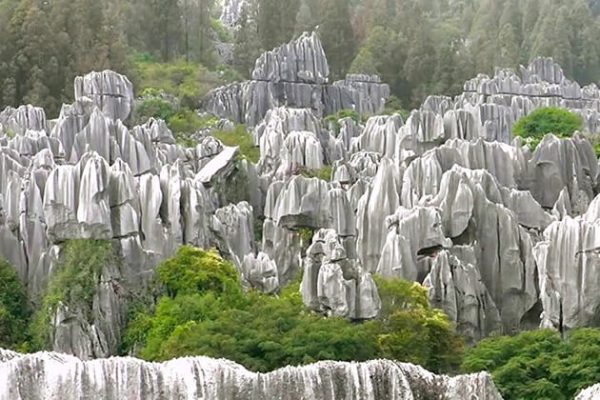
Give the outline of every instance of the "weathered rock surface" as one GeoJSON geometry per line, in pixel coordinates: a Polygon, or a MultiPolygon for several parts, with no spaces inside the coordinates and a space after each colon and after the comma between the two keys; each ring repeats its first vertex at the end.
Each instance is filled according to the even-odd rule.
{"type": "Polygon", "coordinates": [[[107,266],[97,278],[97,294],[89,317],[75,304],[61,304],[53,315],[52,348],[87,358],[115,355],[127,302],[118,287],[133,291],[151,278],[154,266],[184,243],[204,248],[215,246],[238,267],[243,286],[273,294],[303,270],[302,296],[308,307],[323,314],[361,320],[376,317],[381,303],[371,273],[423,283],[429,290],[430,303],[445,310],[458,331],[474,342],[494,332],[511,333],[541,325],[561,329],[600,325],[596,316],[600,303],[596,230],[600,214],[598,162],[590,143],[579,134],[563,140],[549,134],[533,153],[511,138],[510,129],[516,119],[543,105],[561,105],[583,114],[588,128],[599,126],[600,92],[593,86],[582,88],[566,79],[559,66],[540,58],[519,73],[499,69],[493,78],[481,75],[465,84],[465,93],[455,99],[432,95],[404,121],[400,116],[375,116],[359,122],[349,118],[324,123],[322,117],[346,107],[366,115],[380,111],[390,90],[375,77],[353,76],[329,85],[327,60],[317,36],[313,33],[266,53],[257,61],[252,80],[212,91],[204,103],[208,111],[254,127],[253,136],[261,158],[256,165],[239,158],[239,148],[226,146],[210,136],[199,134],[196,148],[180,147],[164,121],[154,120],[132,127],[124,125],[133,105],[133,91],[127,78],[107,70],[76,79],[76,102],[64,106],[57,121],[47,121],[43,110],[28,105],[0,112],[0,255],[14,265],[32,297],[41,293],[60,255],[60,243],[71,238],[109,239],[117,249],[122,265],[107,266]],[[331,182],[303,176],[331,165],[331,182]]]}
{"type": "Polygon", "coordinates": [[[96,279],[96,294],[90,307],[79,304],[60,304],[52,315],[50,340],[52,349],[77,355],[85,359],[115,355],[119,347],[129,292],[142,289],[152,276],[155,265],[185,244],[206,248],[218,242],[215,230],[228,246],[233,261],[240,267],[248,248],[254,249],[252,230],[252,208],[248,205],[245,224],[232,224],[226,213],[216,213],[221,229],[211,229],[212,215],[221,205],[215,191],[234,169],[238,148],[222,146],[216,139],[202,140],[193,150],[179,146],[163,121],[153,120],[130,129],[121,122],[131,111],[133,91],[129,79],[110,71],[88,74],[76,80],[76,102],[63,108],[57,121],[47,122],[43,110],[28,106],[6,110],[1,114],[0,171],[0,255],[14,265],[32,299],[41,294],[60,256],[60,244],[65,240],[82,238],[110,240],[114,246],[120,263],[105,266],[96,279]]]}
{"type": "Polygon", "coordinates": [[[544,233],[544,241],[538,243],[534,250],[535,259],[539,269],[540,295],[543,306],[542,321],[542,326],[562,330],[570,329],[583,326],[598,326],[598,309],[600,305],[600,297],[597,292],[600,285],[600,258],[598,257],[600,220],[598,216],[598,210],[600,206],[600,198],[596,198],[585,215],[575,218],[567,216],[562,220],[549,226],[544,233]]]}
{"type": "Polygon", "coordinates": [[[233,84],[211,91],[202,102],[203,108],[216,115],[254,127],[260,123],[270,109],[282,106],[311,109],[320,117],[332,114],[342,109],[354,109],[360,113],[369,114],[376,113],[382,110],[389,95],[389,86],[372,77],[349,76],[346,80],[328,85],[329,69],[326,56],[316,33],[305,33],[295,40],[263,54],[257,59],[252,75],[252,80],[233,84]]]}
{"type": "Polygon", "coordinates": [[[104,114],[110,118],[115,119],[126,120],[132,109],[134,99],[132,83],[124,76],[108,70],[100,72],[93,72],[82,77],[75,78],[75,99],[79,100],[84,97],[91,99],[96,106],[101,109],[104,114]]]}
{"type": "Polygon", "coordinates": [[[272,50],[264,53],[257,59],[252,75],[252,80],[263,81],[270,81],[275,83],[280,81],[298,83],[322,84],[327,82],[329,74],[329,69],[326,57],[320,41],[314,32],[312,35],[304,34],[297,39],[272,50]]]}
{"type": "Polygon", "coordinates": [[[595,385],[584,390],[580,392],[577,396],[575,400],[594,400],[600,398],[600,383],[599,385],[595,385]]]}
{"type": "Polygon", "coordinates": [[[336,231],[323,229],[317,232],[313,238],[312,244],[308,249],[304,264],[303,278],[301,288],[304,303],[314,310],[327,315],[355,319],[368,319],[376,317],[381,307],[381,303],[376,286],[370,274],[362,269],[358,260],[352,258],[348,253],[336,231]]]}
{"type": "Polygon", "coordinates": [[[202,357],[178,359],[159,364],[146,363],[132,358],[116,358],[83,362],[73,357],[52,353],[41,353],[23,356],[1,351],[0,360],[0,398],[15,400],[44,400],[57,399],[72,400],[84,398],[147,400],[171,398],[227,400],[248,399],[264,400],[284,397],[290,400],[312,399],[327,400],[365,400],[388,399],[406,400],[429,398],[455,400],[466,399],[498,400],[502,399],[488,374],[483,373],[453,377],[433,374],[417,366],[382,360],[358,363],[323,362],[302,367],[289,367],[266,374],[253,373],[233,362],[202,357]]]}
{"type": "Polygon", "coordinates": [[[456,330],[469,340],[476,341],[494,333],[502,332],[502,323],[499,312],[488,290],[483,282],[478,268],[474,250],[469,246],[462,247],[458,246],[449,251],[445,250],[440,252],[433,261],[431,270],[424,282],[424,286],[429,289],[429,299],[432,306],[445,311],[452,323],[456,326],[456,330]]]}

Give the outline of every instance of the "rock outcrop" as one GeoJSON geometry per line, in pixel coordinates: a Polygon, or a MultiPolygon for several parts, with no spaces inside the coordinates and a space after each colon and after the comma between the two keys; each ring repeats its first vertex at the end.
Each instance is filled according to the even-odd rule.
{"type": "Polygon", "coordinates": [[[206,248],[218,242],[227,244],[232,260],[240,267],[247,252],[255,252],[252,235],[252,208],[247,205],[246,223],[234,224],[226,211],[216,213],[217,227],[213,225],[212,214],[220,207],[218,189],[234,169],[238,148],[224,146],[213,138],[203,140],[194,148],[185,148],[178,145],[164,122],[152,119],[143,125],[127,128],[121,121],[129,116],[133,102],[133,89],[128,79],[111,71],[103,71],[75,79],[76,103],[64,106],[57,121],[47,121],[43,110],[29,106],[4,110],[0,117],[0,255],[14,265],[31,298],[39,297],[50,278],[61,255],[61,243],[70,239],[99,239],[112,241],[119,259],[118,265],[106,265],[96,280],[96,288],[91,315],[76,304],[60,304],[51,317],[50,344],[52,349],[77,355],[84,359],[116,355],[125,318],[127,299],[131,292],[142,289],[152,276],[157,262],[173,254],[182,243],[206,248]]]}
{"type": "Polygon", "coordinates": [[[15,400],[35,400],[97,398],[109,400],[156,400],[168,398],[225,400],[248,399],[264,400],[279,398],[283,395],[289,400],[313,399],[324,400],[367,400],[386,399],[409,400],[421,398],[502,400],[489,375],[484,373],[451,377],[433,374],[417,366],[389,361],[373,361],[362,363],[323,362],[303,367],[289,367],[266,374],[253,373],[233,362],[202,357],[178,359],[159,364],[147,363],[131,358],[116,358],[83,362],[73,357],[52,353],[41,353],[23,356],[8,352],[0,351],[0,398],[15,400]]]}
{"type": "Polygon", "coordinates": [[[111,240],[122,264],[106,266],[97,279],[97,297],[90,317],[72,304],[61,304],[53,316],[52,349],[72,353],[84,359],[114,355],[118,348],[128,292],[138,290],[151,278],[155,265],[183,244],[206,248],[215,246],[237,266],[243,286],[274,294],[303,271],[302,296],[306,305],[315,312],[358,320],[376,317],[381,303],[371,274],[417,281],[427,287],[431,304],[444,310],[459,332],[473,342],[496,332],[511,333],[540,326],[566,330],[581,326],[600,326],[597,228],[600,212],[598,162],[590,142],[578,133],[565,140],[548,134],[533,152],[511,137],[511,126],[518,118],[543,105],[559,105],[579,112],[592,133],[600,127],[600,91],[594,86],[582,88],[567,79],[554,61],[538,59],[518,73],[499,69],[493,78],[481,75],[465,84],[465,93],[455,98],[431,96],[405,120],[398,115],[324,121],[322,117],[347,107],[365,116],[381,111],[390,89],[375,76],[351,76],[330,85],[327,59],[316,34],[309,34],[260,56],[250,80],[214,90],[203,102],[206,110],[230,119],[221,123],[247,122],[261,155],[258,164],[239,159],[239,148],[225,146],[214,138],[200,133],[195,148],[180,147],[164,121],[152,119],[133,128],[125,124],[134,103],[130,80],[111,71],[95,72],[75,80],[76,102],[63,106],[58,120],[48,121],[43,110],[29,105],[0,112],[0,255],[14,266],[32,298],[41,293],[61,255],[62,241],[84,238],[111,240]]]}
{"type": "Polygon", "coordinates": [[[600,297],[597,292],[600,282],[598,249],[600,248],[600,221],[599,217],[600,197],[597,197],[590,206],[588,212],[582,216],[575,218],[566,216],[561,221],[552,223],[544,233],[544,240],[537,244],[534,251],[535,259],[539,269],[540,295],[543,307],[542,320],[543,327],[565,330],[585,326],[596,326],[600,323],[597,312],[600,307],[600,297]]]}
{"type": "Polygon", "coordinates": [[[251,76],[252,80],[233,84],[211,91],[202,102],[203,108],[219,116],[254,127],[260,123],[270,109],[282,106],[311,109],[320,117],[332,114],[342,109],[353,109],[360,113],[368,114],[380,112],[385,105],[385,101],[390,94],[388,85],[382,83],[375,77],[350,76],[344,81],[328,84],[329,70],[326,56],[316,33],[305,33],[295,40],[265,53],[258,58],[251,76]]]}
{"type": "Polygon", "coordinates": [[[352,249],[347,250],[335,230],[320,230],[313,238],[311,246],[307,249],[301,288],[304,303],[314,310],[329,316],[343,317],[353,319],[370,319],[377,316],[381,307],[381,303],[376,286],[370,274],[362,269],[358,260],[351,257],[354,253],[352,249]]]}

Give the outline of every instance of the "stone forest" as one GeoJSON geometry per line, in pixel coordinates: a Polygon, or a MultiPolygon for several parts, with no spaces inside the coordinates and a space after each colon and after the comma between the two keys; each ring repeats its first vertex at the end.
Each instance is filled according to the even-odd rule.
{"type": "MultiPolygon", "coordinates": [[[[422,1],[423,30],[453,16],[473,27],[452,49],[417,52],[415,43],[430,41],[382,18],[381,26],[360,13],[385,7],[381,1],[301,0],[288,37],[262,13],[278,8],[265,0],[230,0],[205,6],[175,0],[180,19],[133,31],[149,6],[131,5],[140,15],[112,0],[73,2],[72,25],[64,19],[70,2],[0,1],[0,264],[0,400],[85,399],[130,400],[187,399],[241,400],[600,399],[600,91],[599,86],[600,46],[574,48],[571,59],[534,41],[549,37],[550,11],[536,10],[537,20],[513,0],[495,2],[503,17],[539,25],[533,44],[518,40],[515,58],[506,59],[504,28],[497,34],[498,56],[483,50],[474,32],[485,22],[483,1],[422,1]],[[397,66],[401,78],[385,63],[404,45],[403,56],[421,64],[397,66]],[[33,45],[45,31],[55,47],[42,54],[33,45]],[[354,44],[336,39],[330,25],[344,33],[343,14],[354,44]],[[86,22],[98,12],[99,31],[88,37],[86,22]],[[69,35],[90,52],[88,57],[68,46],[69,35]],[[496,64],[458,62],[466,50],[472,57],[496,64]],[[120,52],[140,48],[132,62],[120,52]],[[61,46],[75,53],[50,55],[61,46]],[[121,28],[128,42],[120,45],[121,28]],[[322,21],[314,13],[323,6],[322,21]]],[[[572,18],[600,37],[597,2],[577,1],[571,12],[562,5],[552,20],[561,33],[572,18]],[[585,9],[587,19],[573,14],[585,9]]],[[[410,1],[398,1],[397,9],[418,7],[410,1]]],[[[411,20],[398,10],[398,21],[411,20]]]]}

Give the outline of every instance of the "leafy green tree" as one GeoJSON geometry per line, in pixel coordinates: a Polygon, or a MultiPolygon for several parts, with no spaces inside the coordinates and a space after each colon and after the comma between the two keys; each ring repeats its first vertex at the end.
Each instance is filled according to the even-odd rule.
{"type": "Polygon", "coordinates": [[[257,0],[257,19],[258,35],[262,48],[269,50],[287,42],[293,38],[294,34],[294,26],[300,5],[297,0],[257,0]]]}
{"type": "Polygon", "coordinates": [[[235,33],[233,53],[233,61],[235,69],[245,77],[250,78],[256,59],[260,56],[261,50],[257,24],[258,10],[253,2],[243,7],[240,19],[240,23],[235,33]]]}
{"type": "Polygon", "coordinates": [[[331,73],[333,74],[334,79],[340,79],[344,77],[355,55],[356,48],[356,44],[350,18],[349,4],[347,0],[324,0],[321,7],[321,19],[319,27],[319,35],[322,41],[324,49],[327,55],[331,73]]]}
{"type": "Polygon", "coordinates": [[[487,371],[491,372],[495,383],[505,399],[571,399],[581,390],[600,381],[600,366],[597,362],[600,351],[600,329],[577,329],[569,333],[563,341],[557,332],[546,330],[525,332],[513,337],[497,337],[485,339],[466,352],[462,366],[463,371],[468,372],[487,371]]]}
{"type": "Polygon", "coordinates": [[[27,325],[29,317],[29,307],[27,297],[23,286],[16,273],[15,269],[5,261],[0,259],[0,348],[17,349],[20,344],[26,339],[27,325]]]}
{"type": "Polygon", "coordinates": [[[356,323],[340,318],[327,318],[304,309],[297,282],[291,285],[275,297],[253,292],[243,293],[233,266],[213,253],[185,247],[158,267],[157,282],[163,293],[154,306],[150,305],[133,316],[125,335],[125,349],[137,349],[139,356],[149,360],[163,360],[181,356],[198,355],[228,358],[256,371],[268,371],[287,365],[305,364],[321,360],[362,361],[386,356],[405,361],[418,362],[433,370],[448,370],[457,365],[462,349],[447,320],[439,311],[429,309],[425,290],[418,285],[396,280],[380,282],[384,308],[380,320],[356,323]]]}
{"type": "Polygon", "coordinates": [[[513,126],[513,131],[514,135],[524,138],[526,142],[533,148],[537,146],[546,134],[552,133],[560,137],[569,137],[576,131],[582,128],[582,120],[578,115],[565,109],[550,107],[546,107],[537,109],[530,114],[518,120],[513,126]]]}
{"type": "Polygon", "coordinates": [[[299,9],[296,17],[296,21],[295,30],[296,36],[300,35],[304,32],[309,32],[313,30],[315,26],[315,19],[313,15],[312,10],[308,1],[306,0],[301,0],[299,9]]]}

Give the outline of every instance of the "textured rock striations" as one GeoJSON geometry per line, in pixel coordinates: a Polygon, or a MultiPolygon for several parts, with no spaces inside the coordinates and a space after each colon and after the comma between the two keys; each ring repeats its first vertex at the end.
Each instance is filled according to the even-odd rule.
{"type": "Polygon", "coordinates": [[[555,62],[540,58],[519,73],[499,69],[493,78],[481,75],[465,84],[465,93],[455,98],[431,96],[405,120],[397,115],[323,122],[322,116],[347,107],[367,115],[381,110],[389,89],[375,77],[355,75],[329,85],[327,61],[317,35],[305,35],[258,58],[252,80],[212,91],[204,103],[208,111],[254,126],[253,137],[261,155],[258,164],[238,159],[239,148],[226,146],[210,136],[200,136],[194,149],[179,146],[164,121],[152,119],[133,128],[125,125],[133,104],[131,82],[110,70],[76,78],[76,102],[63,106],[58,120],[48,121],[43,110],[28,105],[0,112],[0,255],[14,265],[32,297],[39,295],[52,275],[64,240],[82,238],[111,240],[120,263],[105,266],[97,280],[92,316],[85,316],[78,304],[61,304],[52,317],[51,348],[77,355],[84,359],[114,355],[119,345],[128,296],[146,285],[157,263],[185,244],[206,248],[215,246],[237,266],[244,287],[274,293],[302,272],[302,297],[308,308],[326,315],[358,319],[376,318],[381,305],[372,274],[411,280],[427,286],[431,304],[444,310],[458,331],[474,342],[495,332],[510,333],[541,326],[563,330],[581,326],[600,326],[596,311],[600,308],[597,230],[600,213],[598,161],[588,140],[579,135],[564,140],[548,134],[533,153],[511,138],[510,129],[516,119],[543,105],[561,105],[583,114],[588,128],[596,132],[600,93],[594,86],[583,88],[567,80],[555,62]]]}
{"type": "Polygon", "coordinates": [[[350,76],[345,80],[328,85],[329,71],[327,60],[320,41],[315,33],[311,34],[306,33],[295,40],[262,55],[257,59],[252,75],[252,80],[233,84],[214,90],[207,95],[202,104],[205,109],[219,116],[252,126],[258,125],[270,109],[281,106],[312,109],[319,117],[332,114],[342,109],[352,109],[365,114],[376,113],[382,110],[389,95],[389,87],[373,77],[350,76]]]}
{"type": "Polygon", "coordinates": [[[15,400],[35,400],[97,398],[109,400],[126,399],[130,400],[189,399],[236,400],[246,399],[265,400],[285,397],[289,400],[313,399],[328,400],[368,400],[385,399],[408,400],[427,398],[446,400],[467,399],[502,400],[490,377],[484,373],[452,377],[435,375],[417,366],[389,361],[373,361],[362,363],[323,362],[302,367],[289,367],[266,374],[255,374],[232,362],[201,357],[178,359],[160,364],[147,363],[131,358],[116,358],[83,362],[73,357],[50,353],[42,353],[24,356],[0,351],[0,398],[15,400]]]}
{"type": "Polygon", "coordinates": [[[128,78],[109,71],[82,76],[75,80],[76,102],[64,106],[57,121],[47,121],[43,110],[28,106],[3,111],[0,116],[0,255],[14,265],[32,298],[38,297],[45,287],[61,254],[60,245],[64,240],[85,238],[111,240],[119,259],[118,264],[105,266],[98,277],[90,316],[81,304],[60,304],[51,317],[50,347],[55,350],[75,354],[85,359],[115,355],[119,347],[121,330],[125,322],[126,304],[131,293],[142,289],[152,276],[155,265],[184,243],[205,248],[217,243],[226,243],[232,259],[240,266],[247,252],[255,254],[252,232],[252,208],[246,205],[245,224],[224,211],[211,216],[220,205],[214,192],[233,170],[238,149],[222,146],[217,140],[203,140],[194,148],[184,148],[176,144],[173,136],[163,121],[150,120],[146,124],[129,129],[121,122],[130,114],[133,101],[133,90],[128,78]]]}

